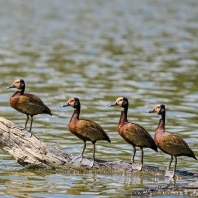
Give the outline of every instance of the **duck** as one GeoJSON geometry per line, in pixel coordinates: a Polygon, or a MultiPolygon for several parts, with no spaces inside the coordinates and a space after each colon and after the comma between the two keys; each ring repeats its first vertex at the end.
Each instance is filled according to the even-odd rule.
{"type": "Polygon", "coordinates": [[[120,106],[121,108],[121,113],[120,118],[117,129],[121,137],[128,143],[132,145],[133,149],[133,153],[131,158],[131,162],[134,163],[135,156],[136,152],[136,147],[139,147],[141,150],[141,165],[140,170],[142,170],[143,164],[143,159],[144,153],[143,148],[150,148],[155,151],[158,152],[157,146],[156,145],[153,139],[149,133],[141,126],[139,125],[128,121],[127,115],[128,111],[129,103],[127,98],[125,97],[118,97],[115,102],[115,103],[108,105],[109,107],[116,106],[120,106]]]}
{"type": "Polygon", "coordinates": [[[195,156],[195,155],[187,143],[180,137],[165,130],[165,121],[166,109],[164,104],[156,104],[153,109],[153,110],[147,112],[150,113],[157,113],[160,117],[159,123],[157,128],[155,132],[154,139],[155,143],[160,150],[167,154],[171,156],[170,162],[169,163],[167,167],[165,176],[173,177],[174,179],[177,163],[177,157],[181,156],[185,156],[193,158],[196,160],[198,159],[195,156]],[[173,160],[173,156],[175,158],[175,162],[173,170],[171,174],[167,173],[170,169],[173,160]]]}
{"type": "Polygon", "coordinates": [[[33,94],[27,93],[25,93],[25,81],[22,79],[16,79],[11,86],[7,87],[7,89],[15,88],[18,89],[10,98],[10,106],[21,113],[26,114],[27,118],[23,129],[22,127],[21,130],[23,130],[25,129],[30,132],[32,137],[31,129],[32,131],[33,116],[39,114],[47,114],[52,115],[51,111],[42,101],[39,97],[33,94]],[[30,126],[29,130],[27,130],[27,124],[29,119],[29,115],[31,118],[30,126]]]}
{"type": "Polygon", "coordinates": [[[74,108],[74,110],[70,120],[68,124],[68,127],[71,133],[78,137],[79,139],[83,140],[84,144],[84,146],[80,155],[80,162],[82,161],[84,152],[86,148],[86,143],[87,141],[91,141],[93,145],[93,161],[90,163],[89,164],[90,167],[93,167],[95,159],[95,151],[96,151],[95,147],[95,143],[100,140],[105,140],[110,143],[111,141],[107,134],[106,133],[100,125],[93,121],[92,120],[82,119],[79,118],[81,109],[81,104],[79,98],[74,97],[69,99],[68,99],[67,103],[63,105],[60,106],[63,107],[67,107],[69,106],[74,108]]]}

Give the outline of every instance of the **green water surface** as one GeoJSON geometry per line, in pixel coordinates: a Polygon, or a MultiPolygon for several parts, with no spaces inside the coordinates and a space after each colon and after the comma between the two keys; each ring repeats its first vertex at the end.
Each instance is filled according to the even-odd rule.
{"type": "MultiPolygon", "coordinates": [[[[59,108],[71,97],[78,97],[82,103],[81,117],[93,120],[102,126],[112,140],[111,144],[104,141],[96,142],[96,158],[107,160],[130,160],[132,152],[132,146],[126,143],[119,135],[117,131],[117,126],[120,114],[120,107],[109,108],[108,105],[114,102],[118,96],[124,96],[128,98],[130,104],[128,114],[129,121],[142,125],[153,137],[159,119],[157,115],[145,114],[157,103],[166,104],[167,112],[166,130],[181,136],[188,143],[197,157],[198,117],[197,119],[198,93],[198,4],[198,0],[167,0],[163,1],[145,0],[112,0],[108,1],[84,0],[59,0],[55,1],[45,0],[28,1],[24,0],[0,0],[0,116],[10,120],[17,124],[23,126],[26,116],[11,108],[9,104],[9,98],[15,90],[6,90],[7,86],[11,85],[14,79],[23,78],[26,83],[26,91],[38,95],[51,110],[53,117],[44,114],[35,116],[32,131],[38,138],[45,142],[69,153],[79,154],[84,143],[69,132],[67,125],[73,112],[73,108],[59,108]]],[[[0,150],[0,196],[5,198],[22,197],[45,197],[49,198],[76,197],[120,197],[145,188],[155,187],[161,184],[197,182],[197,178],[187,177],[180,177],[173,181],[165,178],[161,175],[153,175],[137,173],[129,175],[88,174],[43,170],[27,170],[22,167],[9,155],[0,150]]],[[[144,165],[156,166],[165,170],[170,157],[162,152],[155,153],[152,149],[145,149],[144,165]]],[[[178,161],[177,169],[198,172],[197,163],[193,158],[181,157],[178,161]]],[[[92,157],[92,144],[88,142],[85,156],[92,157]]],[[[137,148],[136,161],[140,162],[140,150],[137,148]]]]}

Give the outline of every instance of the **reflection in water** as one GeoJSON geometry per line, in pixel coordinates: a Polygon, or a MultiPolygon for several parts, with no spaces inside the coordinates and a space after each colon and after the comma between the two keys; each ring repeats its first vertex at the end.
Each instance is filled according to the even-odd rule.
{"type": "MultiPolygon", "coordinates": [[[[198,157],[197,141],[198,133],[197,114],[198,88],[197,57],[197,16],[194,11],[198,4],[196,0],[188,2],[182,0],[168,1],[140,1],[136,2],[127,0],[101,1],[67,1],[61,0],[57,1],[37,0],[31,2],[23,0],[9,0],[0,2],[0,69],[0,96],[0,112],[1,116],[13,121],[18,125],[23,126],[25,117],[11,108],[8,101],[12,92],[5,89],[13,79],[22,78],[26,81],[27,91],[35,94],[42,98],[52,111],[53,116],[38,115],[35,119],[34,127],[32,132],[39,138],[48,144],[56,146],[65,151],[77,154],[82,150],[82,142],[69,133],[67,126],[73,109],[66,111],[60,109],[60,104],[65,102],[71,97],[77,97],[83,102],[82,111],[83,117],[95,121],[102,126],[112,140],[111,144],[102,143],[96,146],[98,159],[111,160],[129,160],[132,149],[118,134],[117,127],[120,111],[112,112],[107,106],[111,101],[120,96],[128,97],[129,103],[128,121],[142,125],[153,137],[159,119],[145,113],[157,103],[164,103],[167,108],[167,119],[166,130],[182,137],[190,146],[198,157]]],[[[162,176],[145,175],[140,173],[129,176],[95,175],[86,175],[26,170],[22,176],[23,169],[9,156],[1,152],[0,173],[1,187],[1,193],[20,197],[24,196],[47,197],[62,197],[58,194],[77,194],[94,197],[123,194],[136,190],[169,182],[162,176]],[[41,174],[47,174],[46,178],[41,174]]],[[[156,153],[149,149],[145,149],[144,161],[145,165],[158,166],[161,170],[166,168],[169,157],[161,152],[156,153]]],[[[197,163],[190,159],[180,157],[178,163],[178,169],[198,172],[197,163]]],[[[175,180],[181,183],[191,180],[196,181],[196,178],[181,177],[175,180]]],[[[86,156],[91,157],[92,153],[92,144],[87,144],[86,156]]],[[[140,155],[137,150],[137,162],[140,155]]]]}
{"type": "Polygon", "coordinates": [[[150,175],[146,175],[138,173],[132,175],[118,174],[111,175],[91,174],[66,174],[62,172],[49,171],[29,170],[22,169],[18,171],[12,171],[2,176],[0,181],[2,186],[0,195],[8,195],[13,196],[24,197],[27,195],[30,197],[38,196],[47,197],[49,196],[54,197],[63,195],[65,196],[78,195],[85,196],[92,195],[93,197],[102,196],[109,196],[109,195],[121,197],[125,194],[126,195],[147,188],[148,185],[151,188],[160,186],[166,182],[166,184],[176,184],[176,180],[171,179],[166,179],[164,182],[164,176],[159,176],[151,177],[150,175]]]}
{"type": "MultiPolygon", "coordinates": [[[[126,193],[130,193],[132,190],[139,190],[146,187],[145,183],[145,179],[148,175],[135,174],[130,176],[122,175],[112,175],[88,174],[84,175],[78,174],[72,174],[56,173],[53,171],[44,171],[23,170],[25,169],[18,171],[12,171],[8,174],[4,174],[1,178],[1,185],[5,186],[1,190],[1,195],[6,195],[22,197],[28,194],[30,196],[34,196],[41,193],[46,196],[50,194],[64,194],[87,195],[116,195],[120,196],[126,193]]],[[[150,177],[149,181],[149,185],[154,186],[158,183],[150,177]]]]}

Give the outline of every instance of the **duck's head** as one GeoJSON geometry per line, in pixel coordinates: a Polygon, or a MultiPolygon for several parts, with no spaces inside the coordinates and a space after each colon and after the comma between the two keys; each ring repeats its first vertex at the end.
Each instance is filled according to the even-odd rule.
{"type": "Polygon", "coordinates": [[[109,107],[114,106],[119,106],[123,108],[128,108],[129,105],[128,100],[126,97],[118,97],[115,102],[115,103],[108,105],[109,107]]]}
{"type": "Polygon", "coordinates": [[[70,98],[67,102],[66,104],[62,105],[61,106],[61,107],[65,107],[70,106],[74,108],[75,109],[80,107],[80,100],[77,98],[70,98]]]}
{"type": "Polygon", "coordinates": [[[14,80],[13,84],[11,86],[7,87],[7,89],[16,88],[19,90],[24,90],[25,88],[25,83],[23,79],[18,79],[14,80]]]}
{"type": "Polygon", "coordinates": [[[158,104],[154,106],[153,110],[152,110],[147,113],[158,113],[156,114],[160,115],[164,114],[166,110],[165,109],[165,105],[163,104],[158,104]]]}

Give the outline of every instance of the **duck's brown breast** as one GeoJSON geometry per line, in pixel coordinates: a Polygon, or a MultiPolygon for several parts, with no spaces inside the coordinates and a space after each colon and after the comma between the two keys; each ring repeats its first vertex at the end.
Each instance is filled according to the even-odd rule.
{"type": "MultiPolygon", "coordinates": [[[[72,120],[68,123],[68,127],[70,132],[77,136],[77,127],[79,120],[75,119],[77,120],[72,120]]],[[[82,139],[82,138],[81,137],[81,139],[82,139]]]]}
{"type": "Polygon", "coordinates": [[[19,104],[19,102],[21,95],[19,91],[15,92],[10,98],[10,106],[18,111],[21,111],[19,112],[24,113],[20,107],[21,106],[17,104],[19,104]]]}

